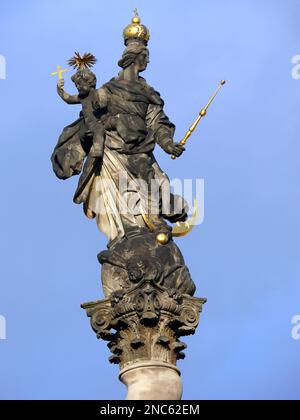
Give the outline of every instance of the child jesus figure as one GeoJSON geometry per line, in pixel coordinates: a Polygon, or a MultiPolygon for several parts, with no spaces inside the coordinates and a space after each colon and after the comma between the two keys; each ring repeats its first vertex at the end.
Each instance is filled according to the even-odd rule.
{"type": "Polygon", "coordinates": [[[82,104],[82,114],[84,121],[85,132],[83,137],[86,139],[92,139],[92,145],[90,151],[90,156],[99,158],[103,156],[105,135],[103,125],[100,119],[102,109],[106,107],[106,96],[101,89],[97,90],[96,88],[97,80],[95,74],[89,69],[91,58],[96,62],[96,59],[90,53],[87,60],[82,62],[79,61],[78,56],[82,61],[86,55],[81,58],[79,54],[69,61],[69,65],[73,63],[74,67],[78,69],[71,79],[74,83],[78,91],[78,95],[71,95],[64,91],[64,79],[59,79],[57,86],[57,93],[67,104],[82,104]]]}

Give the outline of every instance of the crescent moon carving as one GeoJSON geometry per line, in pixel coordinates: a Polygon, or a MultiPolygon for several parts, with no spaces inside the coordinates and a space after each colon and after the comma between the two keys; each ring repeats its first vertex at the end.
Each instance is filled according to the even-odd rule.
{"type": "MultiPolygon", "coordinates": [[[[182,237],[188,235],[192,230],[196,224],[198,217],[198,206],[197,201],[198,200],[194,199],[194,209],[192,217],[185,222],[177,222],[173,228],[172,231],[172,236],[177,237],[182,237]]],[[[154,231],[155,230],[155,226],[153,224],[150,220],[142,210],[142,207],[141,210],[142,216],[146,225],[149,229],[150,231],[154,231]]]]}
{"type": "Polygon", "coordinates": [[[193,214],[191,218],[185,222],[177,222],[173,228],[172,231],[172,235],[175,237],[181,237],[185,236],[190,233],[192,229],[193,229],[197,222],[198,216],[198,206],[197,201],[198,200],[194,199],[194,209],[193,214]]]}

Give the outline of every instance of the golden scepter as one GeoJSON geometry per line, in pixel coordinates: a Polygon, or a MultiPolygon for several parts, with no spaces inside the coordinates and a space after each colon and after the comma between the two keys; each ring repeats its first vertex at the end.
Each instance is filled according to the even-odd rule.
{"type": "MultiPolygon", "coordinates": [[[[187,141],[194,131],[199,123],[202,117],[206,116],[207,112],[208,109],[211,104],[217,95],[221,88],[226,82],[225,80],[222,80],[219,85],[216,91],[207,104],[200,112],[196,120],[195,121],[186,133],[184,137],[180,142],[179,144],[183,146],[185,145],[187,141]]],[[[176,158],[173,154],[172,156],[172,160],[176,159],[176,158]]]]}

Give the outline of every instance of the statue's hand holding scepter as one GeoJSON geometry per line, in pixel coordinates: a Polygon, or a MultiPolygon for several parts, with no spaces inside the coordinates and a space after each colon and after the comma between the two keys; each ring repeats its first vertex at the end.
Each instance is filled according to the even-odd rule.
{"type": "Polygon", "coordinates": [[[167,146],[165,151],[169,154],[172,155],[172,159],[174,155],[174,159],[180,157],[185,150],[185,147],[180,143],[174,143],[167,145],[167,146]]]}

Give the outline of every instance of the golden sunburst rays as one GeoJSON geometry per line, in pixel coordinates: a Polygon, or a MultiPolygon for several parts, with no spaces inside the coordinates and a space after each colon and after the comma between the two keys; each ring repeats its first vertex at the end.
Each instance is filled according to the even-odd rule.
{"type": "Polygon", "coordinates": [[[68,65],[72,67],[77,70],[80,70],[89,69],[95,65],[97,61],[96,57],[93,54],[89,53],[84,53],[82,57],[79,52],[75,52],[75,55],[68,61],[68,65]]]}

